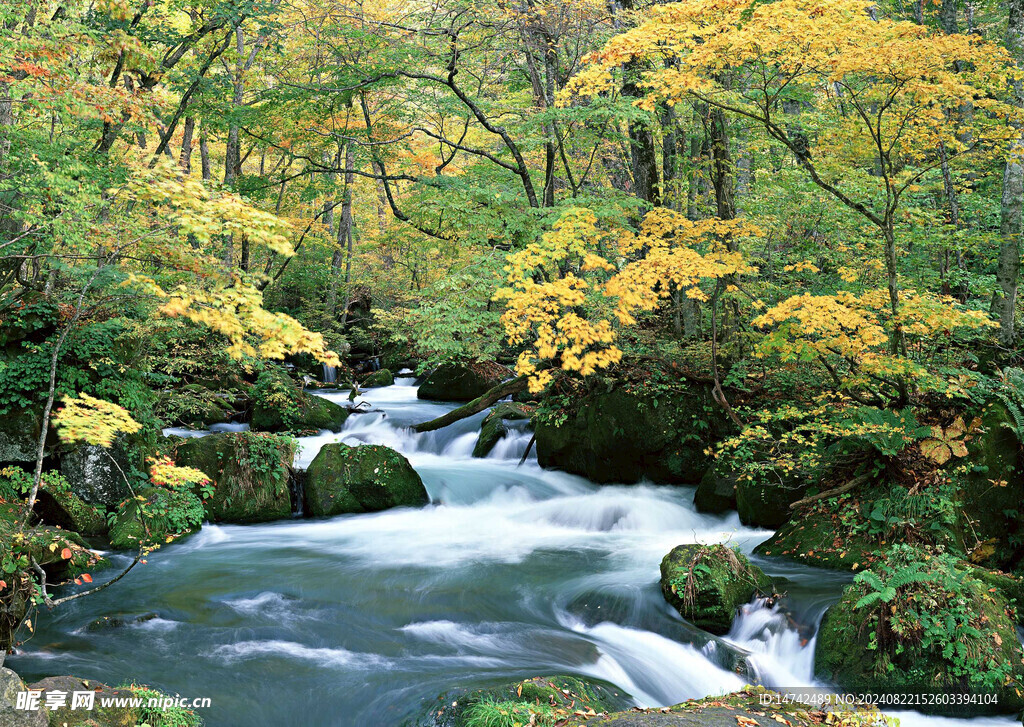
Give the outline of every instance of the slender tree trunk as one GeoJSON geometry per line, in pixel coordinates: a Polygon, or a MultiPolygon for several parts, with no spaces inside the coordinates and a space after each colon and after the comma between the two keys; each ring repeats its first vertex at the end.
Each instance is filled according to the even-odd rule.
{"type": "Polygon", "coordinates": [[[194,133],[195,123],[194,117],[190,116],[185,119],[183,130],[183,136],[179,164],[187,176],[191,173],[192,143],[194,133]]]}
{"type": "Polygon", "coordinates": [[[205,124],[200,128],[200,146],[201,168],[202,178],[205,182],[211,180],[212,174],[209,149],[207,132],[205,124]]]}
{"type": "MultiPolygon", "coordinates": [[[[998,255],[996,278],[1002,294],[995,302],[994,307],[999,316],[1000,330],[999,340],[1002,345],[1012,349],[1015,343],[1015,323],[1014,319],[1020,266],[1020,241],[1022,229],[1022,209],[1024,199],[1024,130],[1017,128],[1018,136],[1009,150],[1004,169],[1000,214],[1001,243],[998,255]]],[[[1024,61],[1024,0],[1009,0],[1009,20],[1005,43],[1015,58],[1019,67],[1024,61]]],[[[1017,105],[1024,105],[1024,85],[1016,80],[1014,89],[1017,105]]]]}
{"type": "Polygon", "coordinates": [[[333,320],[338,318],[338,289],[341,277],[342,261],[345,265],[344,281],[346,290],[346,300],[341,322],[343,327],[346,321],[349,303],[351,272],[351,259],[353,243],[352,236],[352,188],[354,184],[354,145],[350,142],[345,145],[344,155],[345,161],[345,169],[343,183],[341,212],[338,225],[335,250],[332,259],[330,283],[327,299],[327,314],[333,320]]]}

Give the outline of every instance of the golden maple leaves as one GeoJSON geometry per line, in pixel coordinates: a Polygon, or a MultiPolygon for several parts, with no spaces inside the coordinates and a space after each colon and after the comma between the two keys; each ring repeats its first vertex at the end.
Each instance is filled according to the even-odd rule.
{"type": "Polygon", "coordinates": [[[707,295],[698,283],[753,272],[740,253],[723,244],[726,239],[755,234],[758,230],[747,222],[712,219],[693,222],[676,212],[660,208],[647,213],[637,234],[625,228],[602,229],[595,214],[584,207],[569,209],[538,241],[508,256],[507,286],[497,291],[494,299],[507,301],[502,319],[510,344],[531,344],[518,358],[517,372],[530,377],[530,389],[537,393],[551,380],[553,367],[586,376],[620,361],[623,352],[615,345],[616,326],[636,324],[636,312],[655,310],[674,289],[692,298],[705,299],[707,295]]]}

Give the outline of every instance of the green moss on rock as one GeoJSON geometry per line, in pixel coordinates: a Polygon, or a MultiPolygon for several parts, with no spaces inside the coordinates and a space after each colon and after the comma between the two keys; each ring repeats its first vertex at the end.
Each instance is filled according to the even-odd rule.
{"type": "Polygon", "coordinates": [[[502,704],[509,711],[514,710],[523,714],[538,712],[564,718],[578,711],[600,713],[626,708],[631,703],[628,695],[611,685],[597,680],[566,676],[543,676],[476,689],[457,689],[444,693],[432,702],[422,717],[413,723],[417,727],[467,727],[477,712],[489,704],[502,704]]]}
{"type": "Polygon", "coordinates": [[[213,482],[214,492],[205,502],[205,509],[210,521],[239,523],[260,522],[290,517],[292,511],[289,482],[296,441],[286,436],[248,432],[215,434],[186,440],[178,445],[176,456],[177,464],[196,468],[205,473],[213,482]]]}
{"type": "Polygon", "coordinates": [[[845,589],[839,602],[827,611],[819,630],[815,654],[816,677],[838,684],[844,691],[872,693],[998,695],[998,704],[951,705],[921,703],[917,708],[930,713],[977,713],[981,711],[1016,711],[1024,707],[1024,700],[1017,690],[1024,688],[1024,654],[1013,624],[1006,612],[1006,601],[947,555],[937,556],[902,544],[891,549],[884,564],[858,577],[858,581],[845,589]]]}
{"type": "Polygon", "coordinates": [[[137,549],[140,544],[164,542],[168,537],[183,535],[200,528],[203,517],[203,504],[195,494],[187,491],[173,491],[159,487],[150,487],[140,491],[138,497],[129,498],[118,509],[109,530],[109,541],[114,549],[137,549]]]}
{"type": "Polygon", "coordinates": [[[391,371],[387,368],[383,368],[370,374],[364,379],[360,385],[364,388],[390,386],[394,384],[394,377],[391,371]]]}
{"type": "Polygon", "coordinates": [[[462,363],[451,362],[442,364],[432,371],[418,389],[417,398],[440,401],[470,402],[513,375],[510,369],[494,362],[476,362],[462,363]]]}
{"type": "Polygon", "coordinates": [[[274,407],[259,403],[254,405],[250,426],[253,431],[270,432],[278,432],[320,430],[340,431],[349,414],[347,409],[322,397],[302,392],[295,397],[294,408],[274,407]]]}
{"type": "Polygon", "coordinates": [[[86,537],[101,537],[107,534],[108,528],[106,513],[104,508],[91,505],[72,492],[65,490],[39,490],[36,508],[44,521],[78,533],[86,537]]]}
{"type": "Polygon", "coordinates": [[[700,628],[716,634],[723,634],[729,631],[736,611],[759,593],[767,593],[771,588],[771,580],[742,554],[724,545],[679,545],[666,555],[661,564],[661,587],[666,600],[678,610],[681,616],[700,628]]]}
{"type": "Polygon", "coordinates": [[[580,475],[599,483],[633,483],[643,478],[662,483],[699,483],[710,464],[706,451],[724,425],[706,387],[698,386],[678,387],[656,393],[648,386],[635,385],[607,390],[596,389],[576,397],[563,408],[564,419],[560,421],[548,418],[538,421],[535,434],[539,464],[580,475]]]}
{"type": "Polygon", "coordinates": [[[381,445],[364,445],[353,447],[338,443],[323,446],[306,471],[305,494],[306,511],[313,516],[330,516],[348,513],[374,512],[401,506],[421,506],[429,502],[429,496],[418,474],[400,453],[381,445]]]}
{"type": "Polygon", "coordinates": [[[699,512],[715,514],[720,514],[737,508],[737,502],[736,483],[737,479],[735,474],[727,471],[717,463],[706,471],[697,487],[694,498],[694,505],[699,512]]]}

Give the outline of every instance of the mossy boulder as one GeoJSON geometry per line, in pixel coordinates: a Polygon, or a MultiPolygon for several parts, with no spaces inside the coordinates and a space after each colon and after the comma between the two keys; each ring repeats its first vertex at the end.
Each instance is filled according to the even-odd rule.
{"type": "Polygon", "coordinates": [[[826,723],[828,715],[812,706],[792,701],[785,703],[778,701],[776,694],[758,686],[754,686],[735,693],[692,700],[669,707],[645,709],[635,709],[594,717],[584,715],[571,717],[564,725],[568,727],[735,727],[739,724],[761,727],[776,727],[780,724],[787,724],[793,727],[814,727],[826,723]]]}
{"type": "Polygon", "coordinates": [[[534,408],[523,404],[512,402],[500,402],[490,411],[481,424],[481,431],[476,444],[472,453],[474,457],[486,457],[498,442],[508,434],[508,428],[505,424],[506,421],[529,420],[533,413],[534,408]]]}
{"type": "Polygon", "coordinates": [[[754,549],[754,554],[792,559],[808,565],[835,570],[856,571],[869,567],[871,563],[881,557],[878,553],[879,543],[863,534],[849,534],[834,529],[828,519],[819,517],[817,513],[802,513],[801,517],[786,523],[769,538],[754,549]]]}
{"type": "Polygon", "coordinates": [[[472,724],[488,724],[482,718],[490,711],[504,710],[508,715],[521,718],[522,725],[538,723],[531,720],[531,714],[545,715],[550,718],[562,719],[578,712],[599,714],[629,707],[630,697],[615,687],[597,680],[566,676],[544,676],[475,689],[457,689],[446,692],[433,701],[422,717],[413,723],[417,727],[467,727],[472,724]]]}
{"type": "Polygon", "coordinates": [[[364,445],[352,447],[339,443],[324,445],[306,471],[304,494],[307,512],[314,516],[330,516],[347,513],[373,512],[401,506],[417,507],[429,503],[429,496],[418,474],[401,454],[387,447],[376,445],[364,445]]]}
{"type": "Polygon", "coordinates": [[[340,431],[349,414],[347,409],[322,397],[299,392],[291,405],[276,407],[257,402],[254,406],[250,424],[252,431],[277,432],[321,430],[340,431]]]}
{"type": "Polygon", "coordinates": [[[737,508],[737,494],[736,489],[737,475],[716,462],[705,473],[697,487],[694,498],[694,504],[698,512],[716,514],[720,514],[737,508]]]}
{"type": "Polygon", "coordinates": [[[135,460],[131,446],[123,439],[118,439],[110,449],[92,445],[82,445],[61,454],[60,461],[60,472],[69,483],[71,491],[85,502],[111,510],[131,495],[125,476],[132,471],[132,464],[135,460]]]}
{"type": "Polygon", "coordinates": [[[176,464],[197,468],[212,480],[214,492],[205,502],[205,511],[210,521],[240,523],[261,522],[290,517],[292,510],[289,482],[296,443],[289,436],[244,432],[215,434],[185,440],[177,446],[176,464]]]}
{"type": "Polygon", "coordinates": [[[36,458],[41,424],[41,412],[29,409],[15,409],[6,413],[0,420],[0,463],[23,463],[34,462],[36,458]]]}
{"type": "Polygon", "coordinates": [[[709,389],[701,386],[684,386],[655,394],[650,387],[640,385],[620,386],[609,389],[595,389],[572,398],[564,410],[564,420],[542,419],[536,425],[536,446],[540,466],[555,468],[583,476],[598,483],[632,483],[644,478],[660,483],[699,483],[710,464],[706,451],[724,425],[719,409],[711,401],[709,389]]]}
{"type": "Polygon", "coordinates": [[[141,543],[164,543],[168,537],[184,535],[200,528],[204,514],[203,503],[196,495],[188,491],[173,491],[160,487],[149,487],[139,491],[138,496],[127,499],[117,510],[108,535],[112,547],[116,549],[137,549],[141,543]]]}
{"type": "Polygon", "coordinates": [[[1010,413],[1002,403],[988,405],[981,415],[981,433],[968,440],[968,455],[963,461],[971,466],[963,482],[961,495],[963,514],[971,521],[968,529],[980,542],[991,541],[994,546],[991,564],[1002,565],[999,554],[1009,552],[1008,541],[1014,535],[1019,537],[1024,526],[1022,503],[1024,499],[1024,467],[1022,467],[1020,442],[1012,428],[1014,423],[1010,413]]]}
{"type": "Polygon", "coordinates": [[[394,384],[394,377],[391,371],[387,368],[383,368],[370,374],[364,378],[360,385],[365,388],[390,386],[394,384]]]}
{"type": "Polygon", "coordinates": [[[889,551],[885,562],[858,576],[858,581],[846,588],[839,602],[827,611],[818,632],[815,655],[816,677],[839,685],[843,691],[921,695],[952,694],[996,695],[999,703],[964,705],[922,702],[916,708],[926,712],[954,714],[1016,711],[1024,708],[1024,698],[1016,691],[1024,686],[1024,654],[1004,599],[947,555],[938,555],[898,544],[889,551]]]}
{"type": "Polygon", "coordinates": [[[513,372],[506,367],[492,361],[462,363],[450,362],[442,364],[432,371],[418,389],[417,398],[440,401],[468,402],[478,397],[512,376],[513,372]]]}
{"type": "Polygon", "coordinates": [[[724,545],[679,545],[666,555],[661,564],[661,587],[666,600],[677,609],[682,617],[702,629],[718,635],[728,633],[737,610],[759,593],[767,594],[771,589],[771,580],[742,554],[724,545]]]}
{"type": "Polygon", "coordinates": [[[67,490],[39,490],[36,509],[43,521],[80,534],[86,537],[101,537],[107,534],[108,528],[105,508],[89,504],[76,494],[67,490]]]}
{"type": "Polygon", "coordinates": [[[792,513],[790,506],[805,495],[809,485],[793,481],[749,480],[740,478],[736,485],[736,508],[742,523],[747,526],[774,529],[780,527],[788,521],[792,513]]]}
{"type": "Polygon", "coordinates": [[[32,685],[32,689],[42,690],[40,702],[44,706],[47,692],[63,692],[68,696],[64,705],[54,710],[44,709],[50,727],[135,727],[143,716],[141,707],[119,706],[103,706],[103,702],[108,699],[132,699],[135,695],[130,689],[115,689],[91,680],[85,680],[70,676],[56,676],[46,678],[32,685]],[[72,694],[77,691],[95,691],[94,708],[90,710],[72,709],[72,694]]]}

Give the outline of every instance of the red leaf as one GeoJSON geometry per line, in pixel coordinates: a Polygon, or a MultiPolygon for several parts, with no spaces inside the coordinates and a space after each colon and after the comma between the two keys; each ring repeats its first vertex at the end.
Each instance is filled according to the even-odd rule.
{"type": "Polygon", "coordinates": [[[93,579],[90,574],[85,573],[81,575],[81,579],[85,582],[90,584],[93,580],[93,579]]]}
{"type": "Polygon", "coordinates": [[[61,557],[66,560],[71,559],[73,554],[70,548],[65,547],[61,552],[61,557]]]}

